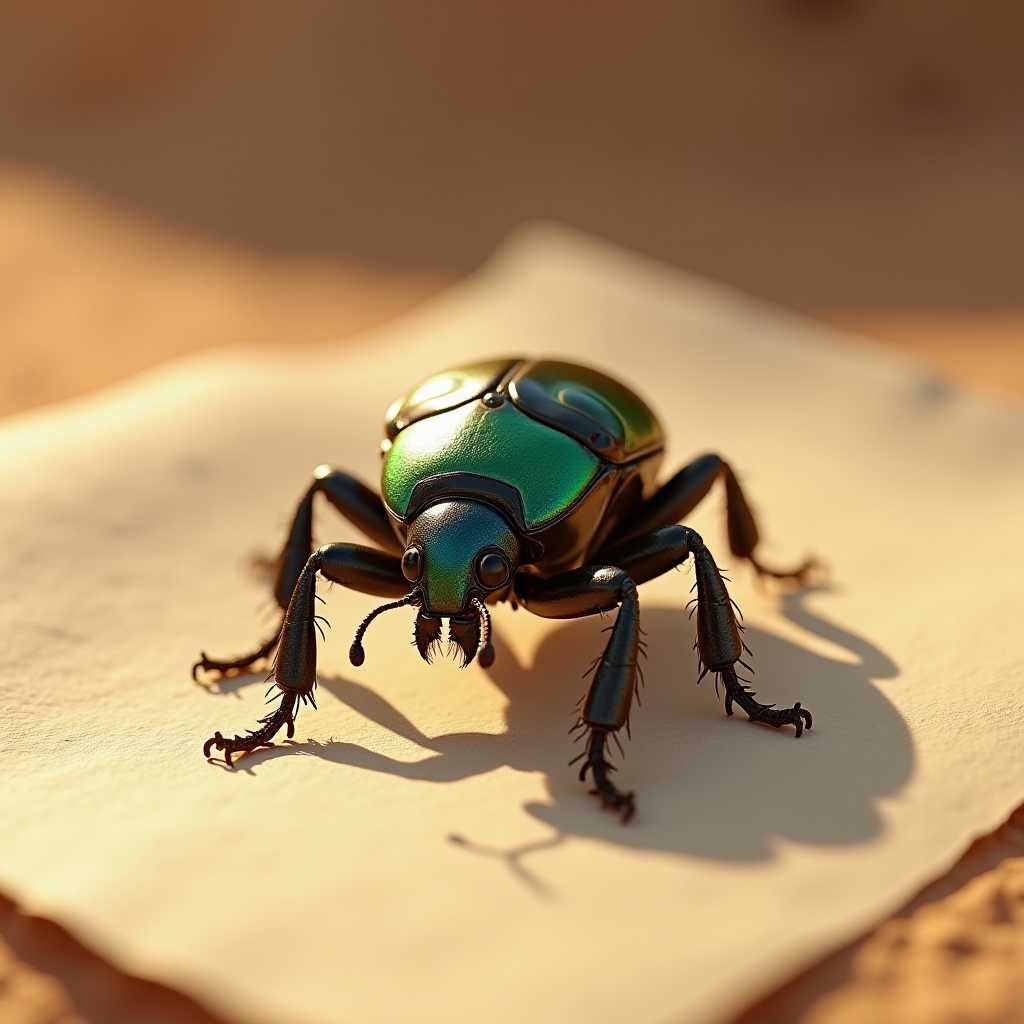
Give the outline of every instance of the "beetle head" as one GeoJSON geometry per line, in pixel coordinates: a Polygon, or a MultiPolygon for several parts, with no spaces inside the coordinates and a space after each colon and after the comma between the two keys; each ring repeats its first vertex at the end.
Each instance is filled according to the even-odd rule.
{"type": "Polygon", "coordinates": [[[473,500],[455,499],[436,503],[423,510],[411,524],[402,565],[406,577],[418,586],[421,602],[415,633],[416,644],[426,661],[441,639],[441,616],[449,617],[450,640],[463,652],[465,664],[474,658],[481,639],[481,618],[488,633],[483,602],[488,595],[508,588],[514,576],[520,555],[520,543],[515,530],[501,514],[491,507],[473,500]]]}

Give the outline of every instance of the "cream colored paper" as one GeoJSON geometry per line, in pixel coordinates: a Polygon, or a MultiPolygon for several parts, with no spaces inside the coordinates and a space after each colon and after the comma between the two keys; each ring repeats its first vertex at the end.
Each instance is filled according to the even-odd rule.
{"type": "MultiPolygon", "coordinates": [[[[907,364],[846,336],[558,228],[523,231],[475,278],[357,346],[300,358],[234,350],[176,362],[96,397],[8,421],[0,431],[0,618],[3,672],[0,753],[0,885],[30,909],[58,920],[120,965],[184,989],[233,1019],[249,1022],[717,1022],[890,912],[1024,799],[1024,600],[1024,415],[944,390],[907,364]],[[319,711],[300,714],[295,741],[244,759],[233,773],[201,757],[205,737],[250,726],[263,709],[262,675],[206,690],[191,684],[189,667],[199,649],[228,653],[247,647],[264,629],[246,559],[275,545],[314,465],[330,460],[373,480],[383,408],[417,379],[445,365],[502,352],[565,355],[618,373],[660,410],[671,439],[665,474],[703,451],[722,451],[744,477],[777,562],[816,552],[830,564],[833,588],[786,597],[757,587],[744,566],[733,568],[733,594],[746,612],[761,698],[811,707],[815,728],[801,740],[726,716],[709,680],[697,688],[691,626],[682,612],[693,574],[671,574],[640,589],[651,658],[620,780],[638,792],[639,816],[627,829],[599,811],[566,764],[573,751],[566,733],[585,669],[600,649],[602,621],[546,622],[503,608],[496,613],[497,661],[492,671],[423,665],[409,645],[412,615],[394,611],[371,627],[363,669],[347,664],[348,640],[372,600],[322,587],[333,629],[320,661],[319,711]]],[[[690,521],[729,566],[717,493],[690,521]]],[[[321,540],[359,537],[327,511],[320,516],[321,540]]]]}

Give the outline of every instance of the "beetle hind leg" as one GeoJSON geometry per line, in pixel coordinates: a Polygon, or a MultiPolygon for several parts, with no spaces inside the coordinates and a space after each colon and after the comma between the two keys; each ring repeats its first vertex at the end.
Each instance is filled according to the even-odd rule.
{"type": "Polygon", "coordinates": [[[198,674],[200,670],[204,672],[215,671],[223,676],[232,671],[248,668],[269,657],[279,643],[284,622],[283,614],[281,620],[272,636],[265,641],[253,651],[234,659],[217,659],[209,657],[205,652],[201,652],[200,659],[192,666],[192,675],[194,680],[199,681],[198,674]]]}
{"type": "Polygon", "coordinates": [[[742,488],[732,468],[723,462],[723,471],[726,494],[727,526],[730,548],[733,554],[748,561],[761,578],[767,577],[780,580],[792,581],[801,586],[806,585],[816,571],[820,569],[820,563],[812,557],[807,558],[799,565],[789,569],[771,568],[758,558],[755,552],[759,542],[759,530],[742,488]]]}
{"type": "Polygon", "coordinates": [[[726,517],[730,548],[734,556],[748,561],[760,577],[794,581],[799,585],[806,585],[821,568],[820,562],[811,557],[796,567],[777,569],[765,564],[756,553],[760,538],[757,523],[738,478],[730,465],[717,454],[707,454],[691,462],[657,490],[610,541],[616,547],[630,540],[661,528],[680,523],[704,498],[719,478],[724,482],[726,494],[726,517]]]}
{"type": "Polygon", "coordinates": [[[751,553],[745,557],[760,578],[768,578],[795,583],[799,587],[807,586],[815,579],[821,579],[822,563],[813,557],[808,557],[800,565],[787,569],[776,569],[768,566],[751,553]]]}

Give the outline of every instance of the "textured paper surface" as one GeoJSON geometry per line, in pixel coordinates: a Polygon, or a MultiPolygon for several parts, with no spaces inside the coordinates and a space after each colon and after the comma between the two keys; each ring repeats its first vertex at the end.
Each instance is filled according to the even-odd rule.
{"type": "MultiPolygon", "coordinates": [[[[808,322],[568,233],[540,228],[520,235],[475,279],[380,333],[360,350],[276,360],[250,351],[210,355],[171,365],[98,397],[11,421],[0,431],[3,685],[0,884],[29,908],[56,918],[121,965],[184,989],[242,1022],[356,1022],[384,1020],[717,1021],[892,910],[1024,799],[1021,512],[1024,508],[1024,416],[940,389],[915,369],[808,322]],[[200,745],[214,729],[241,730],[262,713],[262,674],[201,690],[187,674],[199,647],[218,653],[245,648],[265,629],[246,559],[275,545],[313,466],[328,460],[374,480],[382,410],[403,390],[438,367],[501,352],[566,355],[618,373],[658,408],[671,438],[665,474],[703,451],[722,451],[742,473],[777,561],[816,551],[830,564],[833,588],[783,597],[759,589],[739,565],[732,590],[747,615],[761,698],[811,707],[816,726],[801,740],[725,717],[711,685],[696,687],[691,628],[682,612],[693,575],[675,573],[640,590],[651,658],[621,777],[639,796],[639,818],[627,829],[599,811],[570,771],[567,729],[604,621],[552,623],[500,608],[494,669],[424,666],[409,646],[412,616],[386,615],[368,634],[366,666],[356,671],[345,660],[350,633],[373,601],[324,587],[333,633],[320,661],[319,712],[300,715],[295,741],[244,759],[234,774],[203,760],[200,745]]],[[[689,520],[729,565],[717,495],[689,520]]],[[[322,514],[319,539],[359,539],[333,513],[322,514]]]]}

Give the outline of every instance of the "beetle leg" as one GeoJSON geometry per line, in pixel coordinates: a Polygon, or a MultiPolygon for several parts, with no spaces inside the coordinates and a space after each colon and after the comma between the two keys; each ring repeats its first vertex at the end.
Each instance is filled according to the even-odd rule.
{"type": "Polygon", "coordinates": [[[290,739],[294,734],[294,723],[295,705],[299,695],[292,693],[283,693],[281,703],[276,711],[259,720],[260,728],[248,731],[244,737],[236,734],[233,738],[225,739],[219,730],[203,746],[204,757],[210,758],[213,747],[220,751],[224,751],[226,763],[233,768],[232,753],[248,752],[264,745],[269,745],[283,724],[287,726],[287,735],[290,739]]]}
{"type": "Polygon", "coordinates": [[[791,708],[781,709],[760,703],[738,677],[735,668],[744,651],[742,636],[724,580],[710,552],[696,532],[686,526],[668,526],[634,538],[602,554],[623,570],[638,584],[660,575],[683,562],[692,554],[696,568],[697,602],[697,646],[702,666],[701,679],[708,671],[720,678],[725,687],[725,710],[731,716],[734,703],[739,705],[751,719],[777,728],[789,724],[795,726],[797,738],[813,723],[811,713],[798,702],[791,708]]]}
{"type": "Polygon", "coordinates": [[[595,787],[589,793],[598,797],[603,808],[618,813],[623,824],[628,823],[635,815],[636,806],[634,792],[621,792],[610,780],[609,773],[616,770],[616,766],[608,760],[606,746],[609,735],[615,736],[613,731],[588,725],[585,728],[586,743],[584,752],[569,764],[582,761],[578,776],[580,781],[584,781],[589,770],[595,787]]]}
{"type": "Polygon", "coordinates": [[[735,667],[743,655],[744,647],[732,602],[722,577],[709,551],[696,531],[688,531],[689,545],[695,560],[697,583],[697,648],[703,668],[701,676],[710,671],[722,679],[726,689],[725,706],[727,714],[732,715],[733,701],[742,707],[750,719],[778,728],[786,724],[794,725],[797,739],[801,736],[805,726],[809,729],[812,723],[812,715],[797,702],[792,708],[779,709],[756,702],[753,694],[738,679],[735,667]]]}
{"type": "Polygon", "coordinates": [[[314,470],[314,480],[298,505],[285,544],[276,560],[277,572],[274,588],[275,597],[281,609],[286,609],[308,558],[313,553],[312,526],[313,499],[317,493],[323,494],[333,507],[383,550],[400,555],[403,549],[394,532],[382,500],[375,492],[351,475],[324,465],[314,470]]]}
{"type": "Polygon", "coordinates": [[[272,636],[253,651],[234,659],[218,659],[210,658],[205,652],[201,652],[200,659],[192,666],[192,675],[194,680],[198,681],[198,674],[200,670],[206,671],[216,671],[222,676],[232,670],[237,670],[249,667],[270,655],[279,642],[283,623],[283,615],[281,621],[272,636]]]}
{"type": "Polygon", "coordinates": [[[378,596],[394,597],[407,595],[410,585],[402,573],[398,557],[379,550],[354,544],[341,543],[324,546],[309,556],[295,586],[282,623],[279,649],[274,662],[273,678],[282,695],[281,703],[276,712],[260,720],[261,727],[242,736],[225,738],[219,731],[204,744],[204,753],[208,758],[213,747],[224,752],[230,766],[232,753],[253,750],[270,742],[283,725],[287,726],[289,739],[294,733],[294,714],[298,700],[316,705],[313,696],[316,680],[316,642],[319,625],[316,613],[316,579],[318,574],[352,589],[378,596]]]}
{"type": "MultiPolygon", "coordinates": [[[[401,554],[402,549],[394,532],[382,500],[375,492],[351,475],[327,466],[320,466],[314,472],[314,479],[295,511],[286,541],[274,564],[276,568],[274,596],[282,612],[287,608],[304,566],[313,551],[312,528],[313,498],[318,493],[323,494],[334,508],[386,551],[401,554]]],[[[224,673],[249,667],[270,655],[279,642],[284,616],[272,636],[254,650],[237,658],[227,659],[210,658],[204,651],[192,669],[193,679],[198,679],[198,671],[224,673]]]]}
{"type": "Polygon", "coordinates": [[[734,666],[727,666],[717,673],[726,688],[725,707],[727,715],[732,715],[734,701],[746,712],[749,720],[760,722],[775,728],[780,728],[785,725],[794,725],[796,739],[801,736],[805,728],[810,729],[813,721],[811,713],[797,701],[792,708],[778,709],[773,705],[765,705],[754,699],[754,694],[738,677],[734,666]]]}
{"type": "Polygon", "coordinates": [[[613,609],[618,605],[618,612],[606,648],[594,666],[594,676],[582,706],[577,726],[586,736],[584,752],[576,760],[583,760],[579,776],[582,781],[590,771],[596,788],[591,792],[599,798],[604,808],[617,812],[625,824],[635,815],[634,793],[621,791],[610,781],[609,772],[616,770],[607,758],[607,738],[628,723],[631,702],[637,684],[639,652],[639,602],[635,584],[623,570],[613,566],[586,566],[544,580],[523,573],[516,578],[515,591],[520,602],[533,613],[550,618],[575,618],[613,609]]]}
{"type": "MultiPolygon", "coordinates": [[[[717,479],[723,478],[726,490],[727,524],[731,551],[737,557],[748,560],[759,575],[780,579],[791,579],[802,585],[806,583],[818,565],[812,558],[792,569],[780,570],[767,567],[756,555],[759,533],[755,519],[737,477],[729,464],[716,454],[707,454],[688,464],[651,496],[611,539],[615,545],[662,527],[678,523],[704,499],[717,479]]],[[[602,551],[598,558],[618,565],[602,551]]]]}

